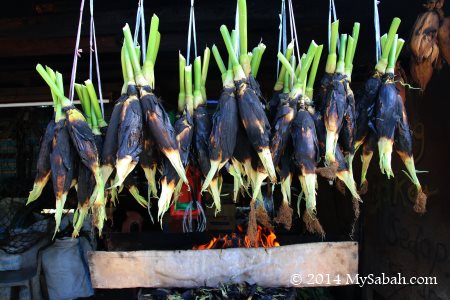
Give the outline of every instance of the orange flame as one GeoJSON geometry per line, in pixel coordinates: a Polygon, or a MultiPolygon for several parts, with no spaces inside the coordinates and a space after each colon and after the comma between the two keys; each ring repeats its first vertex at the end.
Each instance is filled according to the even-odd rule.
{"type": "MultiPolygon", "coordinates": [[[[237,225],[238,233],[227,234],[223,236],[213,237],[208,243],[201,245],[193,247],[193,250],[218,249],[235,248],[252,248],[252,246],[249,237],[246,235],[243,236],[244,231],[241,225],[237,225]]],[[[276,236],[274,232],[267,228],[258,225],[257,232],[257,241],[254,247],[265,247],[263,248],[279,247],[280,245],[276,240],[276,236]]]]}

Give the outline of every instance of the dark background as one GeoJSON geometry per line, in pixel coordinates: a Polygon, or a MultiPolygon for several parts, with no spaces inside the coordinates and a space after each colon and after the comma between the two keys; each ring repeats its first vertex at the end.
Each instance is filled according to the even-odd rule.
{"type": "MultiPolygon", "coordinates": [[[[34,69],[37,63],[46,64],[63,73],[66,85],[69,81],[79,14],[79,1],[26,1],[4,2],[0,17],[0,102],[49,100],[48,90],[34,69]]],[[[149,22],[152,14],[156,13],[160,19],[161,44],[156,69],[157,88],[167,104],[172,104],[177,95],[178,50],[186,54],[187,37],[189,14],[189,1],[170,0],[166,1],[156,0],[145,2],[146,21],[149,22]]],[[[121,82],[120,59],[119,51],[121,46],[123,25],[127,22],[134,29],[137,1],[112,1],[96,0],[95,5],[95,16],[102,78],[105,96],[115,98],[120,92],[121,82]]],[[[259,78],[264,92],[268,97],[276,75],[276,56],[278,41],[279,14],[281,1],[264,1],[248,0],[249,26],[249,49],[253,48],[261,39],[268,46],[262,63],[259,78]]],[[[342,1],[336,0],[337,15],[340,19],[340,31],[350,32],[354,21],[361,21],[361,34],[355,61],[354,81],[364,80],[366,71],[370,70],[375,63],[373,17],[373,1],[342,1]]],[[[197,43],[200,55],[206,45],[211,46],[216,43],[224,56],[225,50],[219,31],[220,24],[234,26],[235,1],[215,1],[197,0],[195,4],[196,10],[197,43]]],[[[300,46],[301,50],[305,51],[311,40],[327,44],[328,1],[294,1],[294,7],[300,46]]],[[[421,1],[383,1],[379,4],[381,31],[386,32],[393,17],[398,16],[403,20],[399,32],[402,37],[407,38],[416,16],[421,10],[421,1]]],[[[86,5],[80,47],[84,53],[79,61],[77,81],[84,81],[88,76],[89,54],[89,28],[88,5],[86,5]]],[[[212,61],[207,89],[211,98],[218,98],[220,79],[216,65],[212,61]]],[[[403,51],[403,55],[407,58],[407,51],[403,51]]]]}
{"type": "MultiPolygon", "coordinates": [[[[396,178],[388,180],[379,173],[378,157],[374,156],[369,173],[369,192],[363,199],[361,219],[362,231],[358,238],[361,243],[360,273],[387,274],[393,276],[399,272],[406,276],[437,276],[438,286],[370,286],[362,291],[366,299],[448,299],[450,295],[450,196],[446,185],[449,177],[450,157],[449,139],[450,123],[447,109],[449,97],[450,69],[446,64],[441,71],[436,71],[426,91],[409,90],[406,101],[411,127],[415,133],[414,151],[417,169],[430,172],[419,175],[423,188],[429,195],[428,212],[421,217],[413,212],[413,187],[401,170],[404,169],[396,155],[393,161],[396,178]]],[[[79,14],[79,1],[26,1],[4,2],[0,14],[0,103],[50,101],[49,91],[34,69],[37,63],[46,64],[63,73],[66,85],[69,81],[79,14]]],[[[0,108],[0,129],[2,170],[8,165],[10,173],[2,171],[1,195],[25,195],[31,186],[35,155],[42,128],[51,116],[50,108],[0,108]]],[[[145,6],[147,22],[154,12],[160,17],[161,44],[156,69],[156,87],[168,110],[174,108],[178,90],[178,51],[186,52],[189,11],[189,1],[147,0],[145,6]]],[[[119,95],[122,83],[119,52],[122,38],[122,26],[127,22],[134,28],[137,1],[106,1],[96,0],[95,5],[95,18],[104,97],[113,100],[119,95]]],[[[267,1],[248,0],[249,30],[249,49],[262,39],[267,47],[258,76],[264,95],[269,98],[275,81],[280,1],[267,1]]],[[[361,22],[361,33],[355,60],[353,87],[356,92],[368,77],[375,63],[373,19],[373,1],[336,1],[336,7],[341,26],[340,31],[350,32],[354,21],[361,22]]],[[[216,43],[223,54],[225,53],[219,30],[221,24],[234,25],[235,1],[218,1],[196,0],[197,44],[201,54],[206,45],[216,43]]],[[[327,234],[331,236],[349,232],[352,216],[350,199],[341,195],[324,181],[320,181],[318,193],[318,215],[327,234]]],[[[301,50],[305,51],[311,39],[326,45],[327,36],[328,0],[316,1],[293,1],[301,50]]],[[[400,36],[407,39],[416,17],[422,10],[422,1],[383,1],[379,4],[381,31],[386,32],[393,16],[401,17],[400,36]]],[[[84,81],[88,76],[88,6],[86,5],[80,48],[84,51],[79,62],[77,81],[84,81]]],[[[217,99],[220,92],[220,77],[215,63],[212,58],[206,91],[210,99],[217,99]]],[[[408,74],[409,51],[405,48],[400,59],[408,74]]],[[[359,182],[359,153],[355,158],[355,179],[359,182]]],[[[449,16],[450,4],[446,4],[445,11],[449,16]]],[[[324,70],[324,58],[318,71],[324,70]]]]}

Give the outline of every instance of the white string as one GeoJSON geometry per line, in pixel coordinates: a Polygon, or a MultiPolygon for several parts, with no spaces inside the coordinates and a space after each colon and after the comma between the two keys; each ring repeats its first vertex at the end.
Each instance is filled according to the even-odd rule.
{"type": "Polygon", "coordinates": [[[99,100],[101,108],[102,117],[104,118],[104,105],[103,100],[101,83],[100,70],[98,55],[98,50],[96,41],[95,26],[94,19],[94,15],[93,0],[90,0],[90,12],[91,16],[90,33],[90,57],[89,78],[92,82],[92,53],[96,54],[95,55],[96,71],[98,87],[99,96],[99,100]],[[92,42],[93,40],[93,44],[92,46],[92,42]]]}
{"type": "Polygon", "coordinates": [[[93,27],[94,23],[93,14],[93,5],[92,0],[90,0],[90,24],[89,47],[89,78],[92,82],[92,76],[93,56],[93,51],[94,53],[93,44],[93,27]]]}
{"type": "Polygon", "coordinates": [[[95,26],[93,23],[93,35],[95,51],[94,50],[95,55],[96,67],[97,78],[98,86],[99,98],[101,109],[102,114],[102,118],[104,118],[104,102],[102,94],[102,89],[100,73],[100,69],[98,55],[98,50],[96,41],[95,26]]]}
{"type": "Polygon", "coordinates": [[[186,63],[186,65],[189,65],[190,54],[191,36],[192,18],[192,7],[190,10],[189,24],[188,31],[187,52],[186,63]]]}
{"type": "Polygon", "coordinates": [[[187,50],[186,65],[189,65],[190,57],[190,52],[192,36],[193,34],[194,44],[194,51],[195,57],[197,57],[197,53],[196,36],[195,22],[194,5],[194,0],[191,0],[190,15],[189,21],[188,36],[187,50]]]}
{"type": "Polygon", "coordinates": [[[75,47],[73,64],[72,68],[70,85],[69,90],[69,98],[71,102],[72,104],[73,102],[74,90],[74,86],[76,74],[78,57],[80,55],[79,46],[81,30],[82,19],[84,4],[85,0],[81,0],[80,14],[78,27],[75,47]]]}
{"type": "Polygon", "coordinates": [[[133,42],[134,40],[134,45],[136,48],[138,44],[139,32],[140,30],[141,34],[141,47],[142,63],[146,62],[145,61],[146,55],[146,42],[145,21],[144,6],[143,0],[139,0],[138,3],[138,7],[136,17],[136,22],[134,35],[133,42]]]}
{"type": "Polygon", "coordinates": [[[145,27],[146,21],[145,23],[144,4],[144,0],[140,0],[140,11],[141,29],[141,44],[142,48],[141,53],[142,57],[142,61],[145,62],[146,56],[146,32],[145,27]]]}
{"type": "Polygon", "coordinates": [[[330,49],[331,37],[331,31],[332,15],[332,0],[329,0],[329,6],[328,23],[328,49],[330,49]]]}
{"type": "MultiPolygon", "coordinates": [[[[282,37],[282,33],[283,27],[282,29],[283,20],[282,13],[279,14],[279,16],[278,14],[280,20],[279,31],[278,48],[278,54],[281,50],[282,37]]],[[[279,75],[279,70],[280,62],[281,61],[277,60],[277,66],[276,77],[278,81],[279,75]]],[[[281,7],[281,12],[282,12],[282,8],[281,7]]],[[[282,6],[283,8],[283,3],[282,6]]]]}
{"type": "MultiPolygon", "coordinates": [[[[336,21],[337,19],[337,15],[336,11],[335,4],[334,0],[332,0],[332,6],[333,14],[333,18],[334,20],[332,21],[336,21]]],[[[337,48],[339,51],[340,47],[340,40],[338,37],[337,42],[337,48]]]]}
{"type": "Polygon", "coordinates": [[[194,0],[191,1],[192,9],[192,19],[193,25],[192,24],[193,35],[194,45],[194,49],[195,59],[198,55],[197,52],[197,48],[196,31],[195,13],[194,6],[194,0]]]}
{"type": "Polygon", "coordinates": [[[134,34],[133,40],[134,42],[134,46],[136,47],[137,45],[137,41],[139,32],[141,17],[140,19],[141,11],[140,0],[139,0],[138,7],[136,15],[136,22],[134,34]]]}
{"type": "Polygon", "coordinates": [[[295,20],[292,3],[292,0],[288,0],[289,7],[289,11],[291,27],[291,38],[294,39],[295,43],[295,46],[297,54],[298,59],[300,59],[300,52],[298,42],[298,38],[296,30],[295,20]]]}
{"type": "Polygon", "coordinates": [[[332,4],[333,16],[334,21],[338,20],[337,19],[335,4],[334,0],[332,0],[332,4]]]}
{"type": "Polygon", "coordinates": [[[239,61],[240,51],[240,44],[239,42],[240,38],[240,34],[239,15],[239,7],[237,3],[236,7],[235,22],[235,26],[236,38],[235,42],[233,46],[235,51],[235,54],[239,61]]]}
{"type": "Polygon", "coordinates": [[[287,41],[286,24],[286,9],[285,0],[283,0],[283,30],[283,53],[285,53],[287,48],[287,41]]]}
{"type": "MultiPolygon", "coordinates": [[[[285,54],[286,48],[285,43],[286,45],[286,41],[285,32],[286,34],[285,25],[285,20],[286,16],[285,11],[285,0],[282,0],[280,13],[279,16],[280,20],[279,31],[278,50],[278,52],[280,52],[282,48],[282,43],[283,45],[283,54],[285,54]]],[[[277,81],[279,76],[280,62],[281,61],[277,60],[277,71],[276,75],[277,81]]]]}
{"type": "MultiPolygon", "coordinates": [[[[294,63],[295,65],[295,59],[296,61],[295,55],[292,55],[291,58],[291,66],[292,70],[291,75],[290,81],[291,79],[291,85],[294,85],[294,80],[295,68],[294,63]]],[[[300,63],[300,59],[299,57],[299,62],[297,63],[300,63]]]]}
{"type": "Polygon", "coordinates": [[[377,0],[374,0],[374,18],[375,30],[376,50],[376,61],[377,63],[381,55],[381,51],[380,32],[380,22],[379,17],[378,4],[381,2],[377,0]]]}
{"type": "MultiPolygon", "coordinates": [[[[331,28],[332,22],[336,21],[337,20],[337,16],[336,11],[334,0],[330,0],[329,3],[329,7],[328,26],[328,47],[330,50],[331,36],[331,28]]],[[[337,46],[339,52],[340,42],[339,35],[337,41],[337,46]]]]}
{"type": "MultiPolygon", "coordinates": [[[[294,27],[295,27],[294,21],[292,15],[292,4],[291,0],[288,0],[289,19],[290,23],[290,28],[291,40],[295,40],[295,47],[293,48],[298,48],[295,50],[299,51],[297,41],[295,37],[294,27]]],[[[293,70],[292,69],[290,81],[291,79],[291,85],[293,85],[294,81],[294,74],[295,70],[293,70]]],[[[295,51],[294,53],[291,57],[291,67],[293,67],[293,63],[295,58],[295,51]]]]}
{"type": "Polygon", "coordinates": [[[288,3],[289,16],[290,30],[291,39],[292,41],[294,39],[293,26],[294,28],[293,23],[291,12],[291,1],[289,0],[288,3]]]}

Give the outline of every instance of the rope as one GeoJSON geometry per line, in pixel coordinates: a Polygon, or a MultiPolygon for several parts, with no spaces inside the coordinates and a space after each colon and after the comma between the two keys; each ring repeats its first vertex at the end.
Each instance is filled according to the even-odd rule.
{"type": "Polygon", "coordinates": [[[335,22],[337,19],[335,4],[334,0],[332,0],[332,4],[333,16],[335,22]]]}
{"type": "Polygon", "coordinates": [[[140,11],[141,29],[141,43],[142,49],[141,53],[142,57],[142,61],[145,62],[146,56],[146,32],[145,27],[146,21],[145,23],[144,4],[144,0],[140,0],[141,7],[140,11]]]}
{"type": "Polygon", "coordinates": [[[194,58],[196,58],[198,56],[197,52],[197,48],[196,31],[195,13],[195,11],[193,6],[194,0],[192,0],[192,12],[193,24],[192,28],[193,32],[194,48],[194,52],[195,56],[194,58]]]}
{"type": "Polygon", "coordinates": [[[80,56],[80,51],[79,46],[81,30],[82,18],[84,6],[84,0],[81,0],[80,14],[78,27],[75,47],[73,64],[72,68],[70,85],[69,92],[69,98],[72,104],[73,102],[74,90],[74,86],[76,74],[78,58],[79,54],[80,56]]]}
{"type": "Polygon", "coordinates": [[[297,54],[298,59],[300,59],[300,52],[298,42],[298,38],[296,30],[294,13],[293,11],[292,0],[288,0],[289,8],[290,23],[291,29],[291,37],[295,42],[295,46],[297,54]]]}
{"type": "Polygon", "coordinates": [[[139,0],[138,3],[138,7],[136,17],[136,22],[134,35],[133,39],[135,48],[138,44],[139,30],[141,33],[141,45],[142,49],[141,53],[142,57],[142,63],[144,63],[146,58],[146,40],[145,23],[144,4],[144,0],[139,0]]]}
{"type": "Polygon", "coordinates": [[[134,34],[133,39],[135,48],[137,45],[137,41],[139,32],[141,17],[140,19],[141,11],[140,13],[141,7],[140,5],[141,1],[139,0],[138,3],[138,7],[136,15],[136,21],[134,34]]]}
{"type": "Polygon", "coordinates": [[[282,23],[283,29],[283,53],[285,53],[287,48],[287,40],[286,23],[286,7],[285,0],[281,0],[283,1],[283,25],[282,23]]]}
{"type": "MultiPolygon", "coordinates": [[[[279,30],[278,51],[279,53],[283,48],[283,54],[285,54],[287,45],[286,44],[286,17],[285,0],[282,0],[281,6],[281,10],[279,15],[280,21],[279,30]]],[[[279,76],[280,62],[281,61],[277,60],[277,73],[276,75],[277,81],[279,76]]]]}
{"type": "Polygon", "coordinates": [[[290,10],[290,16],[292,19],[293,28],[294,34],[294,36],[295,44],[298,58],[299,60],[301,56],[300,55],[298,41],[298,37],[296,29],[295,18],[293,9],[292,2],[293,1],[289,0],[290,10]]]}
{"type": "Polygon", "coordinates": [[[188,32],[187,50],[186,65],[189,65],[190,55],[191,38],[192,24],[192,7],[191,5],[189,21],[188,32]]]}
{"type": "Polygon", "coordinates": [[[198,217],[198,221],[197,232],[202,232],[206,230],[206,215],[204,210],[200,202],[198,201],[196,201],[196,203],[197,209],[199,213],[198,217]]]}
{"type": "Polygon", "coordinates": [[[89,78],[92,82],[92,55],[94,52],[95,56],[96,72],[98,88],[99,95],[99,99],[101,110],[102,116],[104,119],[104,103],[102,93],[101,81],[100,72],[100,68],[98,56],[98,50],[96,40],[95,28],[94,17],[93,0],[90,0],[90,16],[91,14],[90,21],[90,59],[89,74],[89,78]]]}
{"type": "Polygon", "coordinates": [[[193,202],[191,202],[186,206],[185,211],[183,217],[183,223],[182,221],[183,231],[185,233],[192,232],[192,218],[193,202]]]}
{"type": "Polygon", "coordinates": [[[329,6],[328,23],[328,47],[330,50],[331,36],[331,31],[332,15],[332,0],[330,0],[329,2],[329,6]]]}
{"type": "Polygon", "coordinates": [[[234,50],[235,50],[235,54],[238,60],[239,60],[240,52],[240,45],[239,41],[240,39],[240,35],[239,16],[239,7],[237,3],[236,7],[235,20],[235,29],[234,27],[237,37],[235,43],[233,46],[234,50]]]}
{"type": "MultiPolygon", "coordinates": [[[[300,63],[300,57],[301,59],[298,43],[298,38],[296,30],[294,13],[293,12],[292,0],[288,0],[288,5],[290,21],[290,27],[291,37],[295,42],[295,46],[294,48],[296,49],[298,62],[300,63]]],[[[291,83],[293,86],[294,82],[294,77],[295,71],[294,64],[295,56],[294,54],[291,58],[292,73],[291,76],[291,83]]]]}
{"type": "Polygon", "coordinates": [[[89,78],[92,82],[92,74],[93,58],[93,54],[94,50],[93,45],[93,32],[94,32],[93,28],[94,24],[93,13],[93,2],[94,1],[90,0],[90,26],[89,45],[89,78]]]}
{"type": "Polygon", "coordinates": [[[381,53],[380,28],[380,22],[379,17],[378,4],[381,2],[378,0],[374,0],[374,19],[375,31],[376,51],[376,61],[377,63],[380,57],[381,57],[381,53]]]}
{"type": "MultiPolygon", "coordinates": [[[[331,32],[331,23],[337,20],[337,16],[336,11],[334,0],[330,0],[329,3],[329,7],[328,26],[328,48],[330,48],[331,32]]],[[[337,43],[337,47],[339,51],[340,44],[340,40],[338,36],[337,43]]]]}
{"type": "MultiPolygon", "coordinates": [[[[293,55],[291,56],[291,60],[290,62],[292,70],[291,75],[291,79],[290,77],[292,87],[294,85],[294,81],[295,67],[295,55],[293,55]]],[[[298,63],[300,63],[301,62],[300,57],[298,63]]]]}
{"type": "Polygon", "coordinates": [[[195,21],[194,4],[194,0],[191,0],[189,24],[188,35],[187,50],[186,65],[189,65],[190,57],[191,43],[192,37],[193,35],[194,43],[194,54],[196,58],[197,56],[197,51],[196,36],[195,21]]]}
{"type": "Polygon", "coordinates": [[[95,30],[95,26],[93,24],[93,31],[95,52],[96,69],[98,86],[99,98],[100,105],[102,114],[102,118],[104,118],[104,102],[102,93],[102,89],[100,73],[100,67],[99,63],[97,47],[95,30]]]}

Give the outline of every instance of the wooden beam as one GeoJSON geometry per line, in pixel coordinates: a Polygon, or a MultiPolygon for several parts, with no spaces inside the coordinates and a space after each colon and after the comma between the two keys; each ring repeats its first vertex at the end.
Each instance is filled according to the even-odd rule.
{"type": "Polygon", "coordinates": [[[264,287],[311,287],[344,285],[349,284],[346,277],[354,278],[358,271],[358,244],[354,242],[342,242],[330,243],[328,242],[291,245],[272,248],[241,248],[209,250],[111,252],[95,251],[89,253],[89,266],[93,288],[106,288],[110,289],[121,288],[148,287],[177,287],[188,288],[204,286],[211,287],[216,287],[221,283],[239,283],[246,282],[264,287]],[[341,282],[332,280],[339,277],[341,282]],[[303,278],[303,282],[298,282],[299,278],[303,278]],[[315,275],[311,279],[309,274],[315,275]]]}
{"type": "MultiPolygon", "coordinates": [[[[42,86],[40,87],[35,87],[13,88],[4,88],[0,89],[0,104],[9,103],[34,102],[48,101],[51,100],[50,89],[46,86],[42,86]]],[[[109,83],[102,85],[103,93],[103,97],[109,99],[116,100],[113,98],[114,94],[110,91],[120,93],[121,88],[122,84],[118,83],[109,83]]],[[[68,92],[68,85],[65,89],[67,96],[68,92]]]]}
{"type": "MultiPolygon", "coordinates": [[[[75,42],[75,38],[73,37],[52,38],[44,39],[33,38],[11,37],[6,38],[4,37],[0,37],[0,57],[10,57],[33,56],[39,56],[55,54],[69,54],[74,52],[75,42]]],[[[99,36],[97,39],[98,46],[103,53],[118,52],[120,48],[116,36],[99,36]]],[[[84,45],[89,45],[89,37],[82,37],[80,43],[84,45]]],[[[83,49],[87,54],[89,48],[83,49]]]]}

